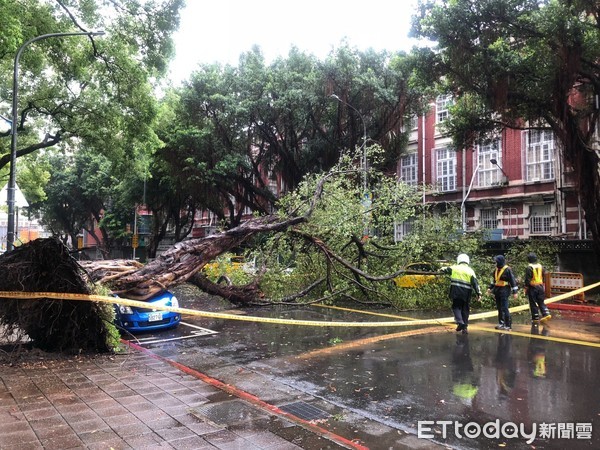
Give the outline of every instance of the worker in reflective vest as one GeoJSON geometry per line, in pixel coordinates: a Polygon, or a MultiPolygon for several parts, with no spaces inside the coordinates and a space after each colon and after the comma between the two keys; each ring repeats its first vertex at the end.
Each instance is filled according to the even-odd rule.
{"type": "Polygon", "coordinates": [[[551,318],[550,312],[545,304],[545,296],[544,279],[545,271],[539,262],[536,253],[529,253],[528,258],[529,263],[526,269],[524,281],[524,286],[529,302],[532,321],[546,320],[551,318]]]}
{"type": "Polygon", "coordinates": [[[517,297],[518,285],[511,269],[506,263],[504,255],[498,255],[494,257],[496,267],[493,273],[493,279],[487,290],[488,294],[493,293],[495,300],[498,313],[498,324],[495,328],[501,330],[511,330],[512,320],[509,309],[509,298],[511,291],[515,300],[517,297]]]}
{"type": "Polygon", "coordinates": [[[452,301],[452,309],[457,326],[456,331],[464,334],[468,334],[468,322],[470,311],[470,298],[474,291],[480,300],[481,293],[477,278],[473,270],[469,265],[471,260],[467,254],[462,253],[457,256],[457,264],[440,269],[442,273],[450,274],[451,284],[449,295],[452,301]]]}

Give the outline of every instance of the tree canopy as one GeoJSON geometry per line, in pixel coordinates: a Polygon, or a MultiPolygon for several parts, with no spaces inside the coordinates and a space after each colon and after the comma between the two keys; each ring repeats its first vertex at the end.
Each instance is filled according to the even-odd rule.
{"type": "Polygon", "coordinates": [[[361,52],[344,45],[321,61],[292,47],[287,58],[280,58],[267,65],[258,47],[242,55],[238,66],[214,64],[199,67],[181,89],[171,92],[165,99],[156,132],[165,145],[156,153],[153,168],[174,181],[168,184],[180,193],[187,192],[186,201],[197,208],[210,210],[227,228],[240,224],[243,211],[249,209],[262,214],[272,211],[276,201],[274,183],[283,192],[292,191],[308,173],[321,173],[333,167],[346,150],[375,143],[380,145],[386,156],[378,163],[380,168],[392,173],[406,142],[403,126],[407,119],[419,110],[422,92],[416,83],[411,83],[413,61],[408,55],[369,51],[361,52]]]}
{"type": "MultiPolygon", "coordinates": [[[[1,0],[0,5],[3,12],[0,40],[0,114],[9,120],[15,119],[19,137],[17,157],[59,145],[64,150],[74,151],[78,148],[86,148],[124,163],[132,160],[155,139],[152,124],[156,111],[155,97],[151,82],[165,74],[168,62],[173,55],[172,32],[177,28],[183,0],[158,0],[150,1],[122,0],[107,2],[76,2],[36,0],[1,0]],[[105,36],[55,36],[36,41],[23,48],[18,66],[18,109],[16,117],[12,118],[12,75],[15,56],[23,44],[32,38],[52,33],[87,32],[105,30],[105,36]]],[[[6,167],[10,159],[9,144],[10,129],[0,132],[0,170],[6,167]]]]}
{"type": "Polygon", "coordinates": [[[449,1],[422,1],[413,22],[413,34],[431,40],[437,46],[418,50],[421,82],[435,84],[442,92],[454,94],[456,102],[446,128],[457,149],[464,149],[506,127],[550,129],[557,137],[566,166],[573,169],[588,227],[594,238],[596,254],[600,256],[600,176],[599,168],[600,148],[597,137],[600,87],[600,7],[597,1],[548,0],[544,1],[523,0],[449,1]]]}

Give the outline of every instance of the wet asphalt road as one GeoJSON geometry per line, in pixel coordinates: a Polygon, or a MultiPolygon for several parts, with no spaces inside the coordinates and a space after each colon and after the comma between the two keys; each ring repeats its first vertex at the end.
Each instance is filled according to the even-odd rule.
{"type": "MultiPolygon", "coordinates": [[[[205,335],[191,327],[182,324],[177,330],[154,335],[160,341],[143,345],[154,352],[210,375],[211,368],[204,364],[207,355],[215,356],[336,404],[346,410],[404,431],[434,436],[434,440],[454,448],[561,448],[584,449],[600,448],[600,318],[592,314],[556,313],[548,323],[532,328],[525,313],[514,315],[513,333],[498,333],[491,322],[473,321],[469,335],[456,334],[450,326],[379,328],[347,328],[294,326],[191,317],[184,317],[184,322],[217,332],[205,335]],[[524,428],[515,430],[510,424],[524,428]],[[166,340],[178,337],[187,339],[166,340]]],[[[281,308],[245,310],[245,315],[329,321],[388,321],[393,319],[345,311],[309,307],[300,309],[281,308]]],[[[204,309],[198,304],[183,304],[186,308],[204,309]]]]}

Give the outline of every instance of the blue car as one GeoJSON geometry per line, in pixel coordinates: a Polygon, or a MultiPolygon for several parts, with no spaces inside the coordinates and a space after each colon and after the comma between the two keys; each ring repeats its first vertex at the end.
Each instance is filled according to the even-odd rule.
{"type": "Polygon", "coordinates": [[[132,307],[118,304],[114,304],[115,314],[115,325],[118,327],[133,333],[138,332],[162,330],[177,327],[181,320],[181,314],[173,312],[158,310],[152,306],[165,306],[178,308],[179,304],[177,298],[170,291],[166,291],[147,300],[149,307],[145,308],[132,307]]]}

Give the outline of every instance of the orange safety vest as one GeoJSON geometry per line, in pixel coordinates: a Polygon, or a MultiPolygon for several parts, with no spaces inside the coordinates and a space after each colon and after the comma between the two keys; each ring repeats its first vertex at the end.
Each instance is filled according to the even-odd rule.
{"type": "Polygon", "coordinates": [[[495,286],[500,287],[506,286],[509,284],[505,281],[500,279],[505,270],[508,266],[506,265],[500,269],[496,269],[494,275],[495,282],[495,286]]]}
{"type": "Polygon", "coordinates": [[[530,266],[532,270],[532,278],[529,284],[532,286],[541,285],[543,284],[542,274],[543,270],[541,264],[537,263],[539,264],[529,264],[529,268],[530,266]]]}

